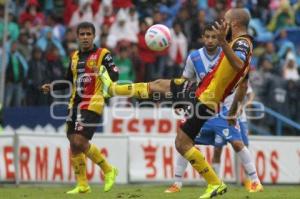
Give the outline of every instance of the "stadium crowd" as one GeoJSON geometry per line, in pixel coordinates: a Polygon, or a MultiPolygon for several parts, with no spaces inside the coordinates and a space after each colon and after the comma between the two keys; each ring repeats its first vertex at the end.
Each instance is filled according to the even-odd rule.
{"type": "Polygon", "coordinates": [[[249,30],[255,41],[254,57],[252,61],[252,67],[250,78],[257,100],[262,102],[271,108],[295,120],[300,122],[300,104],[299,100],[300,78],[300,39],[295,38],[295,34],[300,33],[300,1],[294,0],[166,0],[153,0],[149,1],[135,0],[39,0],[26,0],[10,1],[9,7],[8,40],[4,45],[2,41],[4,24],[4,0],[0,0],[0,54],[7,53],[6,74],[5,107],[14,106],[34,106],[51,104],[50,97],[42,94],[39,89],[42,84],[62,78],[68,66],[68,57],[77,47],[75,26],[81,22],[86,21],[93,22],[96,27],[97,34],[95,44],[110,49],[114,56],[114,60],[120,71],[120,80],[147,81],[159,78],[170,78],[180,76],[185,63],[185,59],[190,51],[203,46],[201,35],[205,23],[222,18],[226,10],[231,7],[243,7],[248,9],[252,17],[249,30]],[[144,36],[148,26],[159,23],[167,25],[171,30],[172,42],[169,48],[161,52],[155,52],[148,49],[145,43],[144,36]]]}

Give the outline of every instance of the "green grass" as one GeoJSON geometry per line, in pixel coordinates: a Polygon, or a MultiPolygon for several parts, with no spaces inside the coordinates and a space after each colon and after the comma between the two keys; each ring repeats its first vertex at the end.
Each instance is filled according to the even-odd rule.
{"type": "MultiPolygon", "coordinates": [[[[9,186],[0,186],[0,199],[197,199],[204,190],[203,186],[201,188],[194,186],[185,186],[181,193],[171,194],[164,194],[163,192],[167,185],[117,185],[111,192],[103,193],[101,186],[92,186],[92,193],[76,195],[67,195],[63,193],[72,187],[63,185],[59,186],[35,186],[23,185],[19,187],[9,186]]],[[[215,198],[234,199],[300,199],[300,186],[265,186],[265,191],[261,193],[257,193],[251,194],[245,191],[245,189],[241,187],[237,187],[233,185],[229,185],[229,191],[224,195],[215,198]]]]}

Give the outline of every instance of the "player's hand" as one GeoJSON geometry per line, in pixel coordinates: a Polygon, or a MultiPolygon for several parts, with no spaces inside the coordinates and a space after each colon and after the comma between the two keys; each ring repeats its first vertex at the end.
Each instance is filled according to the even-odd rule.
{"type": "Polygon", "coordinates": [[[40,89],[41,89],[41,91],[45,94],[47,94],[50,90],[51,85],[49,84],[46,84],[42,85],[40,89]]]}
{"type": "Polygon", "coordinates": [[[229,29],[229,26],[223,19],[220,23],[216,21],[214,26],[212,26],[213,30],[216,32],[217,38],[220,43],[222,43],[226,42],[226,39],[227,33],[229,29]]]}

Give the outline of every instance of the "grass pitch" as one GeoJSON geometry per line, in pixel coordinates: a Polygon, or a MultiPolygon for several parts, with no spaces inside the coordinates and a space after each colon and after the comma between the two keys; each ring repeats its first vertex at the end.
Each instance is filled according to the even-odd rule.
{"type": "MultiPolygon", "coordinates": [[[[68,195],[63,192],[70,189],[73,187],[64,185],[58,186],[23,185],[19,187],[11,186],[0,186],[0,199],[197,199],[204,191],[204,187],[190,186],[186,186],[180,193],[170,194],[166,194],[162,192],[168,187],[165,185],[117,185],[111,192],[105,193],[102,190],[103,186],[92,186],[92,193],[76,195],[68,195]]],[[[265,190],[261,193],[257,193],[249,194],[243,187],[239,187],[229,184],[228,191],[225,195],[216,197],[221,199],[300,199],[300,186],[264,186],[265,190]]]]}

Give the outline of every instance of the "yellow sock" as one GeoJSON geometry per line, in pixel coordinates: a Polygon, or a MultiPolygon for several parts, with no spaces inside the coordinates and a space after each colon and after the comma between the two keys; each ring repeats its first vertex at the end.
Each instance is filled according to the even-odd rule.
{"type": "Polygon", "coordinates": [[[97,147],[93,144],[91,144],[89,149],[86,153],[87,157],[92,160],[95,164],[99,165],[102,170],[104,173],[105,174],[111,171],[112,169],[111,165],[110,165],[101,153],[97,147]]]}
{"type": "Polygon", "coordinates": [[[75,176],[77,181],[77,184],[80,186],[84,186],[84,187],[88,186],[88,182],[86,174],[86,162],[84,153],[79,153],[81,154],[73,155],[71,158],[71,163],[73,167],[75,172],[75,176]]]}
{"type": "Polygon", "coordinates": [[[209,184],[218,185],[216,184],[221,184],[221,182],[220,180],[212,168],[205,159],[205,158],[201,152],[194,147],[191,148],[191,149],[184,154],[184,157],[190,162],[194,169],[196,169],[204,178],[207,182],[209,184]]]}
{"type": "Polygon", "coordinates": [[[148,83],[142,83],[122,84],[113,83],[110,87],[109,90],[109,94],[110,92],[111,96],[123,96],[134,97],[142,99],[148,99],[149,97],[149,88],[148,83]]]}

